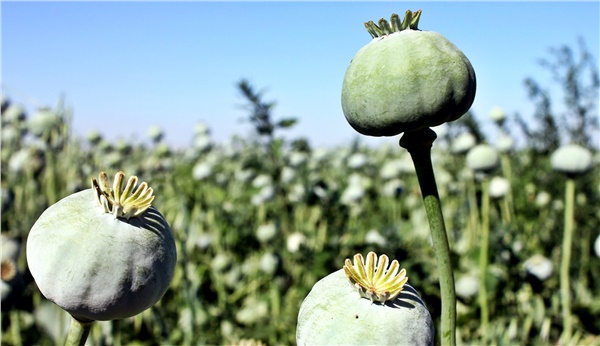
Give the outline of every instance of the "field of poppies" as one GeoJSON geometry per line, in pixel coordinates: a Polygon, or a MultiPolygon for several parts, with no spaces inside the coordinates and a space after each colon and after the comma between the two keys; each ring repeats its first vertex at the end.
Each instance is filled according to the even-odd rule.
{"type": "MultiPolygon", "coordinates": [[[[25,246],[29,231],[45,209],[68,195],[91,187],[89,180],[103,171],[112,176],[119,171],[137,176],[154,188],[155,206],[171,226],[177,247],[177,261],[173,279],[165,295],[155,306],[131,318],[95,323],[87,342],[91,345],[261,345],[295,344],[299,306],[317,281],[342,268],[345,259],[372,251],[397,259],[427,306],[439,333],[441,303],[438,268],[413,162],[407,151],[396,145],[367,146],[358,141],[338,148],[315,148],[305,138],[287,139],[281,135],[296,119],[273,120],[270,106],[254,96],[252,88],[244,81],[239,88],[249,101],[249,119],[257,132],[222,142],[213,141],[208,125],[197,122],[188,147],[176,150],[163,141],[164,134],[159,127],[148,126],[148,142],[108,141],[92,130],[84,139],[73,135],[70,125],[73,115],[62,102],[27,115],[17,100],[2,99],[1,203],[2,259],[2,345],[63,345],[69,328],[69,315],[42,296],[28,269],[25,246]]],[[[572,327],[569,344],[600,344],[600,158],[597,145],[597,132],[572,132],[563,137],[551,115],[543,114],[544,94],[531,92],[540,124],[528,124],[495,108],[485,120],[496,124],[494,137],[482,133],[473,113],[434,129],[437,134],[432,150],[432,160],[450,244],[457,299],[457,343],[556,345],[568,322],[572,327]],[[483,148],[497,157],[497,163],[483,169],[471,154],[483,148]],[[553,158],[570,143],[577,143],[573,168],[561,166],[569,160],[553,158]],[[572,224],[571,259],[564,264],[566,229],[572,224]],[[564,309],[565,270],[568,278],[568,311],[564,309]],[[521,144],[511,129],[518,128],[528,140],[521,144]],[[571,199],[566,186],[572,183],[575,191],[571,199]],[[482,327],[482,313],[490,320],[482,327]]]]}

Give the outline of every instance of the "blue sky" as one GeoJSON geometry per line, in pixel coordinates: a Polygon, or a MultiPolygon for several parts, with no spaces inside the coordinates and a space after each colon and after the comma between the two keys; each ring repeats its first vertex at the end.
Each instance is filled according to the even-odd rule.
{"type": "MultiPolygon", "coordinates": [[[[81,137],[91,130],[98,130],[110,139],[145,140],[147,129],[153,125],[163,126],[168,143],[181,147],[190,143],[194,124],[201,120],[209,125],[216,140],[222,141],[234,134],[247,134],[251,129],[247,123],[239,122],[248,115],[241,107],[245,103],[235,85],[242,77],[264,92],[265,100],[278,102],[273,114],[275,118],[294,116],[300,121],[293,130],[284,132],[288,138],[307,137],[313,146],[347,144],[358,135],[347,124],[341,109],[340,94],[344,73],[354,54],[371,39],[362,22],[418,9],[424,10],[418,28],[442,33],[465,53],[476,70],[478,88],[472,111],[491,132],[488,117],[491,107],[500,106],[510,113],[519,112],[526,116],[533,110],[522,81],[530,75],[543,84],[551,81],[551,75],[536,62],[548,56],[549,48],[566,44],[576,49],[577,37],[583,37],[594,57],[599,58],[599,2],[190,2],[1,2],[2,57],[2,87],[4,95],[33,112],[37,106],[54,105],[62,94],[74,111],[74,132],[81,137]]],[[[380,143],[398,139],[363,138],[366,143],[380,143]]]]}

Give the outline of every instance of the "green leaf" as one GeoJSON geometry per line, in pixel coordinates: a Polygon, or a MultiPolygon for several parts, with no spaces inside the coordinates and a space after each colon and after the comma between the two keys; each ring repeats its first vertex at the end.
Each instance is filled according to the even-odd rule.
{"type": "Polygon", "coordinates": [[[297,123],[297,119],[295,118],[287,118],[279,121],[276,126],[279,128],[289,128],[293,126],[297,123]]]}

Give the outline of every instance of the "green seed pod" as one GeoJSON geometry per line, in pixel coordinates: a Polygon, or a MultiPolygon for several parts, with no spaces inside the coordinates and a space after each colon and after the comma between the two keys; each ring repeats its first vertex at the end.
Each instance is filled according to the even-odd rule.
{"type": "Polygon", "coordinates": [[[490,197],[498,199],[504,197],[509,193],[511,186],[509,181],[503,177],[495,176],[490,180],[489,189],[489,193],[490,197]]]}
{"type": "Polygon", "coordinates": [[[23,107],[17,104],[13,104],[11,103],[3,110],[2,115],[2,123],[14,123],[23,121],[26,119],[26,115],[25,111],[23,107]]]}
{"type": "Polygon", "coordinates": [[[92,188],[70,195],[51,206],[41,215],[32,228],[27,240],[26,252],[29,268],[42,294],[80,321],[121,319],[133,316],[149,308],[159,300],[169,287],[174,271],[176,260],[176,250],[172,231],[163,217],[151,204],[153,199],[152,190],[145,182],[136,187],[138,177],[132,176],[123,188],[124,172],[118,172],[111,189],[105,173],[100,173],[100,183],[92,178],[92,188]]]}
{"type": "Polygon", "coordinates": [[[550,278],[553,272],[554,268],[552,261],[544,256],[539,254],[535,254],[529,258],[523,263],[523,267],[527,275],[531,275],[542,281],[544,281],[550,278]]]}
{"type": "Polygon", "coordinates": [[[450,150],[453,154],[464,155],[472,148],[478,143],[474,135],[469,132],[466,132],[459,135],[452,141],[450,150]]]}
{"type": "Polygon", "coordinates": [[[511,136],[507,134],[500,134],[498,137],[495,148],[502,153],[506,153],[510,152],[513,148],[514,146],[514,142],[511,136]]]}
{"type": "Polygon", "coordinates": [[[17,265],[20,252],[20,242],[16,239],[3,234],[0,237],[2,253],[1,251],[1,296],[2,310],[5,311],[9,310],[21,294],[25,287],[25,281],[23,275],[17,265]]]}
{"type": "Polygon", "coordinates": [[[51,130],[59,125],[61,121],[60,117],[54,112],[48,108],[40,108],[37,112],[29,121],[28,128],[31,133],[36,136],[41,137],[47,132],[51,130]]]}
{"type": "Polygon", "coordinates": [[[88,140],[92,146],[96,146],[101,140],[102,142],[102,136],[98,131],[95,130],[89,131],[86,136],[87,140],[88,140]]]}
{"type": "Polygon", "coordinates": [[[388,257],[384,255],[380,256],[376,267],[377,256],[371,251],[364,264],[362,255],[358,254],[354,256],[354,266],[348,258],[343,270],[339,270],[327,276],[315,284],[301,305],[298,320],[296,339],[298,345],[354,345],[358,344],[419,345],[433,345],[434,341],[433,321],[427,308],[415,289],[406,283],[408,279],[404,269],[400,270],[395,259],[388,268],[388,257]]]}
{"type": "Polygon", "coordinates": [[[420,10],[414,13],[408,10],[402,24],[397,14],[393,14],[389,23],[381,18],[378,26],[371,21],[364,24],[374,39],[358,51],[352,60],[345,74],[342,89],[342,106],[346,119],[355,130],[362,134],[372,136],[394,136],[407,131],[413,131],[423,128],[436,126],[457,119],[467,112],[474,100],[476,88],[476,79],[474,69],[465,55],[453,44],[439,33],[418,30],[417,25],[421,14],[420,10]]]}
{"type": "Polygon", "coordinates": [[[473,273],[468,273],[456,279],[456,292],[457,296],[469,302],[476,297],[479,289],[479,278],[477,274],[473,273]]]}
{"type": "Polygon", "coordinates": [[[491,109],[490,114],[490,119],[494,121],[498,126],[502,126],[506,118],[506,114],[502,108],[498,107],[495,107],[491,109]]]}
{"type": "Polygon", "coordinates": [[[147,132],[148,136],[152,141],[152,142],[157,143],[161,141],[163,139],[164,135],[163,129],[156,125],[154,125],[149,128],[147,132]]]}
{"type": "Polygon", "coordinates": [[[569,175],[577,175],[582,174],[590,170],[592,166],[592,156],[589,150],[579,145],[573,144],[569,144],[558,149],[551,155],[551,165],[554,170],[569,175]]]}
{"type": "Polygon", "coordinates": [[[469,168],[476,172],[483,173],[489,173],[498,167],[500,163],[500,159],[497,150],[490,146],[486,144],[479,144],[470,150],[466,157],[466,163],[469,168]]]}

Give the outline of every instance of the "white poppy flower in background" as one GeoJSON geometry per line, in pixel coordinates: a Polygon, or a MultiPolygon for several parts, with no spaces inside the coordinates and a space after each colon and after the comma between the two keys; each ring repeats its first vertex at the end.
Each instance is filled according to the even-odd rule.
{"type": "Polygon", "coordinates": [[[260,174],[254,178],[252,182],[252,186],[255,188],[261,188],[268,185],[272,183],[272,180],[270,176],[264,174],[260,174]]]}
{"type": "Polygon", "coordinates": [[[91,130],[86,134],[86,138],[90,143],[94,145],[98,143],[102,140],[102,136],[99,132],[95,130],[91,130]]]}
{"type": "Polygon", "coordinates": [[[481,173],[489,173],[495,169],[500,165],[500,158],[496,149],[486,144],[479,144],[470,149],[466,157],[466,165],[471,169],[476,172],[481,173]]]}
{"type": "Polygon", "coordinates": [[[356,203],[364,196],[366,187],[368,187],[370,183],[369,179],[358,174],[351,174],[348,179],[348,184],[345,190],[344,190],[340,199],[342,204],[348,205],[356,203]]]}
{"type": "Polygon", "coordinates": [[[378,245],[383,246],[387,243],[386,238],[381,235],[376,229],[371,229],[373,230],[369,230],[365,236],[365,243],[370,244],[374,244],[378,245]]]}
{"type": "Polygon", "coordinates": [[[415,170],[414,163],[410,155],[404,155],[399,159],[398,163],[400,171],[404,173],[415,173],[415,170]]]}
{"type": "Polygon", "coordinates": [[[303,199],[306,194],[306,190],[303,184],[294,184],[290,189],[288,193],[288,200],[293,203],[295,203],[299,202],[303,199]]]}
{"type": "Polygon", "coordinates": [[[266,185],[261,188],[259,192],[252,196],[251,201],[252,205],[260,205],[272,200],[274,198],[275,194],[275,187],[272,185],[266,185]]]}
{"type": "Polygon", "coordinates": [[[11,104],[2,114],[2,120],[8,123],[17,122],[22,121],[26,119],[26,114],[24,109],[22,106],[15,104],[11,104]]]}
{"type": "Polygon", "coordinates": [[[569,144],[559,148],[552,153],[551,158],[551,165],[554,170],[566,174],[575,175],[582,174],[588,171],[592,168],[592,154],[590,150],[577,144],[569,144]]]}
{"type": "Polygon", "coordinates": [[[341,197],[340,199],[342,204],[348,205],[351,204],[359,202],[362,197],[363,197],[365,192],[364,188],[360,185],[349,185],[343,192],[341,197]]]}
{"type": "Polygon", "coordinates": [[[235,179],[240,182],[244,183],[250,180],[254,173],[253,174],[252,170],[246,169],[242,170],[236,170],[234,174],[235,179]]]}
{"type": "Polygon", "coordinates": [[[196,135],[200,136],[201,135],[205,135],[205,136],[210,134],[210,129],[207,124],[206,124],[203,122],[197,122],[194,126],[193,132],[195,136],[196,135]]]}
{"type": "Polygon", "coordinates": [[[499,124],[501,124],[506,118],[506,114],[502,108],[497,106],[495,107],[493,107],[490,112],[490,119],[495,122],[499,124]]]}
{"type": "Polygon", "coordinates": [[[264,224],[259,226],[258,227],[256,231],[256,236],[260,242],[267,242],[270,240],[274,238],[277,233],[277,228],[275,224],[271,222],[271,223],[264,224]]]}
{"type": "Polygon", "coordinates": [[[366,164],[367,164],[368,160],[366,155],[362,153],[354,153],[348,158],[347,165],[350,168],[354,169],[358,169],[362,167],[366,164]]]}
{"type": "Polygon", "coordinates": [[[450,147],[452,154],[464,154],[468,152],[472,148],[476,145],[476,140],[474,136],[469,132],[465,132],[457,136],[452,142],[450,147]]]}
{"type": "Polygon", "coordinates": [[[153,125],[148,128],[147,134],[150,139],[154,142],[159,142],[163,139],[164,135],[162,128],[156,125],[153,125]]]}
{"type": "Polygon", "coordinates": [[[223,270],[228,266],[230,265],[231,261],[231,260],[230,256],[224,253],[218,253],[213,257],[211,262],[210,265],[213,270],[217,272],[219,272],[223,270]]]}
{"type": "Polygon", "coordinates": [[[28,126],[29,131],[36,136],[42,136],[46,132],[59,125],[60,123],[60,117],[54,112],[47,108],[39,109],[29,121],[28,126]]]}
{"type": "Polygon", "coordinates": [[[292,253],[295,253],[299,251],[300,247],[306,243],[307,239],[305,235],[299,232],[295,232],[291,234],[290,234],[287,239],[286,244],[288,251],[292,253]]]}
{"type": "Polygon", "coordinates": [[[9,171],[15,173],[19,173],[23,172],[25,168],[29,163],[31,156],[30,152],[27,148],[23,148],[15,152],[11,155],[9,159],[8,164],[9,171]]]}
{"type": "Polygon", "coordinates": [[[540,254],[536,254],[528,259],[523,263],[523,267],[527,273],[534,276],[540,280],[543,281],[547,280],[553,273],[553,264],[551,260],[540,254]]]}
{"type": "Polygon", "coordinates": [[[394,197],[400,194],[404,188],[405,184],[402,180],[398,179],[394,179],[385,183],[382,188],[382,194],[387,197],[394,197]]]}
{"type": "Polygon", "coordinates": [[[501,133],[497,139],[495,147],[499,152],[504,153],[509,152],[514,146],[514,141],[512,137],[507,134],[502,134],[501,133]]]}
{"type": "Polygon", "coordinates": [[[294,151],[289,154],[289,162],[291,166],[295,167],[299,166],[303,164],[307,161],[308,157],[307,153],[302,152],[294,151]]]}
{"type": "Polygon", "coordinates": [[[200,151],[204,151],[208,150],[211,146],[212,145],[210,136],[202,134],[203,135],[198,135],[194,137],[193,142],[193,146],[196,150],[200,151]]]}
{"type": "Polygon", "coordinates": [[[290,167],[286,166],[282,168],[281,175],[281,181],[283,184],[287,184],[290,182],[296,177],[296,170],[290,167]]]}
{"type": "Polygon", "coordinates": [[[545,191],[541,191],[537,193],[535,200],[535,205],[539,207],[543,207],[547,206],[550,202],[551,201],[551,197],[549,193],[545,191]]]}
{"type": "Polygon", "coordinates": [[[273,274],[277,268],[279,261],[278,257],[274,254],[270,252],[266,252],[260,259],[259,266],[260,270],[268,274],[273,274]]]}
{"type": "Polygon", "coordinates": [[[323,160],[327,157],[329,153],[329,149],[321,147],[322,148],[317,148],[314,150],[312,152],[311,160],[319,162],[323,160]]]}
{"type": "Polygon", "coordinates": [[[479,279],[477,275],[473,274],[469,274],[459,277],[456,281],[456,295],[464,299],[471,299],[477,295],[479,288],[479,279]]]}
{"type": "Polygon", "coordinates": [[[490,197],[495,198],[499,198],[503,197],[509,193],[510,189],[510,182],[504,178],[499,176],[495,176],[490,180],[489,187],[489,191],[490,197]]]}
{"type": "Polygon", "coordinates": [[[383,179],[390,179],[397,178],[402,172],[403,164],[400,159],[396,159],[394,160],[389,160],[384,163],[380,171],[380,177],[383,179]]]}
{"type": "Polygon", "coordinates": [[[206,249],[212,243],[213,239],[212,235],[208,233],[201,233],[201,234],[197,236],[195,240],[195,245],[199,247],[198,248],[202,249],[206,249]]]}
{"type": "Polygon", "coordinates": [[[212,174],[212,165],[211,165],[206,162],[198,162],[193,168],[192,172],[192,176],[197,180],[202,180],[208,177],[212,174]]]}

